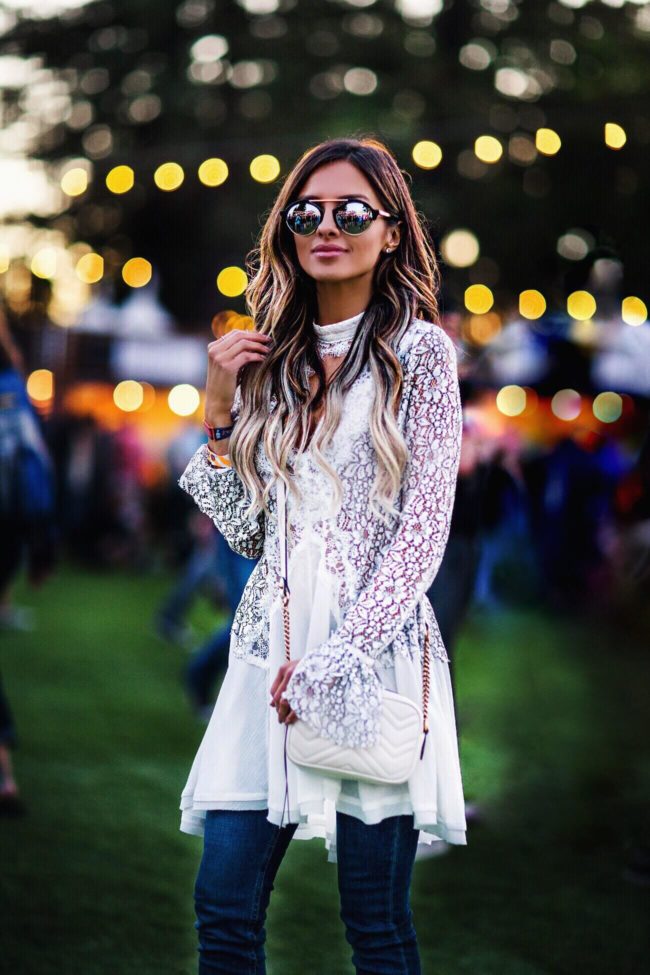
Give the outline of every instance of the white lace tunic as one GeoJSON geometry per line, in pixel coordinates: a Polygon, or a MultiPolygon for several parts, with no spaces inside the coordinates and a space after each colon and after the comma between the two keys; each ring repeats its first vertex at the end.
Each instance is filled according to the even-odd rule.
{"type": "MultiPolygon", "coordinates": [[[[290,456],[304,499],[299,505],[291,492],[287,497],[292,658],[301,658],[284,693],[297,715],[337,742],[361,747],[376,741],[382,686],[421,701],[425,622],[429,624],[432,657],[428,738],[423,758],[407,783],[393,787],[336,779],[297,766],[284,758],[284,727],[270,704],[270,686],[284,660],[275,484],[269,496],[270,513],[249,521],[243,515],[248,503],[243,483],[233,468],[214,468],[206,459],[206,444],[195,452],[178,483],[219,528],[232,549],[249,558],[260,558],[246,585],[233,620],[228,667],[210,720],[181,795],[181,831],[202,836],[206,809],[268,809],[267,819],[274,824],[298,823],[296,839],[324,838],[329,861],[336,861],[336,810],[350,814],[369,824],[397,814],[413,814],[421,845],[443,839],[454,844],[466,844],[464,801],[448,658],[427,592],[437,572],[448,537],[460,452],[462,417],[454,344],[438,325],[413,318],[396,348],[404,371],[404,388],[397,419],[410,453],[398,502],[402,517],[386,526],[369,509],[369,495],[377,466],[368,423],[374,390],[368,365],[346,393],[340,422],[324,455],[342,480],[344,497],[338,513],[332,510],[333,496],[329,478],[316,464],[310,449],[290,456]]],[[[361,315],[314,329],[327,336],[332,355],[344,353],[361,315]]],[[[272,474],[266,453],[259,444],[255,463],[264,481],[272,474]]],[[[240,401],[237,394],[233,410],[236,417],[240,401]]]]}

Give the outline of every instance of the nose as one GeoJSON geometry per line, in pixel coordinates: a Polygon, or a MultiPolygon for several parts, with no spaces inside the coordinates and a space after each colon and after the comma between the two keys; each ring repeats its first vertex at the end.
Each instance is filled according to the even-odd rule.
{"type": "Polygon", "coordinates": [[[323,206],[325,211],[321,222],[318,228],[319,233],[324,234],[332,232],[338,233],[339,229],[334,219],[333,210],[337,203],[325,203],[320,205],[323,206]]]}

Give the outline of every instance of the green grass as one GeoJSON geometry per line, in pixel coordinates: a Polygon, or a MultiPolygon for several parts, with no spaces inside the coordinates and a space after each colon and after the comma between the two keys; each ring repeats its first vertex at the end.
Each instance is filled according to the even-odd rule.
{"type": "MultiPolygon", "coordinates": [[[[21,738],[14,764],[30,813],[22,820],[0,820],[0,971],[30,975],[190,975],[198,970],[192,892],[202,841],[179,832],[179,796],[204,727],[190,715],[178,678],[186,654],[159,641],[150,631],[150,616],[170,580],[131,574],[83,574],[67,567],[37,593],[19,587],[18,602],[34,605],[39,628],[33,633],[0,637],[0,663],[21,738]]],[[[645,934],[649,894],[621,879],[626,839],[643,827],[643,800],[650,787],[644,705],[650,667],[641,639],[596,619],[588,625],[526,609],[488,618],[475,614],[465,627],[456,657],[465,792],[485,804],[486,822],[470,832],[468,846],[414,865],[413,904],[425,975],[575,975],[631,975],[645,970],[649,946],[645,934]]],[[[277,880],[268,922],[269,975],[350,975],[353,971],[338,911],[336,868],[327,862],[322,840],[292,843],[277,880]]],[[[195,617],[206,623],[205,603],[195,617]]]]}

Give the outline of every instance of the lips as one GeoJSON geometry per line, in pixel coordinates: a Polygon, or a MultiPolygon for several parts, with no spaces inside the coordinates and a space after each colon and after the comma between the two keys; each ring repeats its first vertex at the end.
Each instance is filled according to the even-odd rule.
{"type": "Polygon", "coordinates": [[[344,253],[345,249],[337,246],[328,246],[322,245],[313,249],[312,253],[317,254],[326,255],[344,253]]]}

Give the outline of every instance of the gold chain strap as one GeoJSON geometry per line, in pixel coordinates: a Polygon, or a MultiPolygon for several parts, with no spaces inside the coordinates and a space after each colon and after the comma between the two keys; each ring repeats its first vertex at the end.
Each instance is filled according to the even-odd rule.
{"type": "Polygon", "coordinates": [[[430,660],[429,637],[429,626],[427,622],[425,625],[425,636],[424,657],[422,673],[423,689],[423,731],[427,734],[429,729],[428,722],[428,713],[430,689],[430,660]]]}
{"type": "Polygon", "coordinates": [[[282,604],[284,628],[285,656],[287,662],[291,661],[290,640],[290,626],[289,603],[289,593],[284,590],[284,585],[282,585],[282,604]]]}

